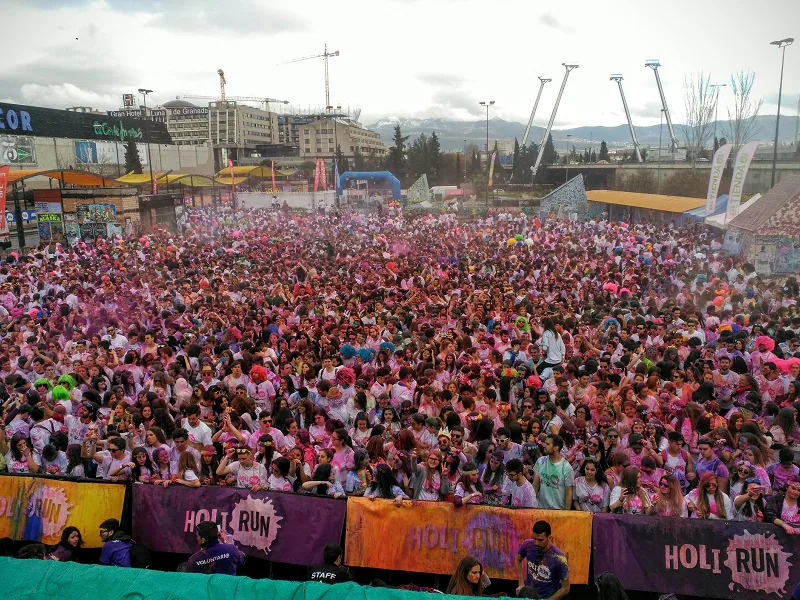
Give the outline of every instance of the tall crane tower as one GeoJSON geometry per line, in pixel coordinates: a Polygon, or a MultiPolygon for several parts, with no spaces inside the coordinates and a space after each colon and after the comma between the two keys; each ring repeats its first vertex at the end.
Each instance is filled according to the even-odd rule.
{"type": "Polygon", "coordinates": [[[328,111],[334,109],[330,102],[329,83],[329,66],[328,61],[330,57],[337,57],[341,53],[337,50],[333,52],[328,52],[326,43],[323,53],[315,55],[297,58],[277,64],[281,65],[319,58],[323,58],[324,62],[325,90],[325,110],[328,111]]]}
{"type": "Polygon", "coordinates": [[[225,101],[226,99],[225,89],[226,83],[224,72],[221,68],[217,72],[219,77],[220,83],[220,97],[221,101],[225,101]]]}
{"type": "Polygon", "coordinates": [[[611,81],[615,81],[618,85],[623,105],[633,142],[637,162],[643,162],[640,151],[639,143],[637,139],[623,89],[622,84],[623,76],[620,74],[613,74],[609,77],[611,81]]]}

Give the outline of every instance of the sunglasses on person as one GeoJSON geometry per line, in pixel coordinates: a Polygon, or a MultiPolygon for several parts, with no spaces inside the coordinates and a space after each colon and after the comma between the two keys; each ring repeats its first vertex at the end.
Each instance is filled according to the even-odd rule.
{"type": "Polygon", "coordinates": [[[607,437],[610,439],[618,439],[619,437],[619,435],[617,434],[609,434],[607,437]]]}
{"type": "Polygon", "coordinates": [[[273,422],[271,418],[265,418],[260,420],[261,423],[271,423],[273,422]]]}
{"type": "Polygon", "coordinates": [[[750,469],[749,469],[745,467],[741,467],[737,469],[738,473],[742,474],[747,475],[751,473],[750,469]]]}
{"type": "Polygon", "coordinates": [[[595,441],[590,441],[587,443],[587,447],[599,447],[599,443],[595,441]]]}
{"type": "Polygon", "coordinates": [[[663,480],[659,482],[659,487],[662,488],[669,488],[670,486],[669,482],[667,480],[663,480]]]}
{"type": "Polygon", "coordinates": [[[462,434],[454,433],[452,434],[451,435],[452,439],[462,439],[463,437],[463,435],[462,434]]]}
{"type": "Polygon", "coordinates": [[[533,409],[533,405],[531,404],[523,404],[522,407],[524,409],[533,409]]]}
{"type": "Polygon", "coordinates": [[[754,477],[752,478],[747,478],[745,481],[746,484],[757,483],[755,484],[761,485],[761,481],[758,477],[754,477]]]}
{"type": "Polygon", "coordinates": [[[250,454],[251,452],[251,450],[247,448],[240,448],[236,449],[236,451],[237,454],[250,454]]]}

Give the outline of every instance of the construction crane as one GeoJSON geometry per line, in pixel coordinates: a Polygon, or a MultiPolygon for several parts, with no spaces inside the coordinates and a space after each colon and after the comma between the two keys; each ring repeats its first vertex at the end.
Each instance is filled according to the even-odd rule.
{"type": "Polygon", "coordinates": [[[221,101],[225,101],[226,99],[225,89],[226,81],[223,69],[218,69],[217,73],[218,73],[220,81],[221,101]]]}
{"type": "Polygon", "coordinates": [[[613,74],[609,77],[611,81],[615,81],[618,85],[623,105],[633,142],[636,158],[639,163],[643,162],[640,151],[639,143],[637,139],[623,89],[622,84],[623,76],[620,74],[613,74]]]}
{"type": "Polygon", "coordinates": [[[289,100],[280,100],[272,98],[258,97],[232,96],[223,96],[219,98],[211,96],[193,95],[185,95],[181,98],[188,99],[204,99],[220,101],[240,101],[264,103],[266,111],[270,113],[270,103],[289,104],[289,100]]]}
{"type": "Polygon", "coordinates": [[[290,60],[282,63],[278,63],[279,66],[287,64],[309,60],[322,57],[324,59],[325,89],[325,110],[329,112],[333,108],[330,102],[329,83],[329,69],[328,62],[329,58],[339,56],[340,52],[338,50],[333,52],[328,52],[326,43],[323,53],[311,56],[308,56],[290,60]]]}
{"type": "Polygon", "coordinates": [[[675,134],[663,89],[658,71],[658,69],[661,65],[659,60],[655,59],[645,61],[645,66],[653,69],[655,76],[661,100],[666,122],[667,122],[671,143],[671,148],[674,161],[674,154],[679,142],[675,134]]]}

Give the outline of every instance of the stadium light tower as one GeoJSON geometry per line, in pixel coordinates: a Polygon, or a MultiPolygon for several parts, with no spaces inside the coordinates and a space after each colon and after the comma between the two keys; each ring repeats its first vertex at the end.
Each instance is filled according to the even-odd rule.
{"type": "Polygon", "coordinates": [[[624,109],[628,123],[634,146],[635,155],[636,155],[637,162],[643,162],[640,151],[639,145],[632,122],[622,85],[623,76],[620,74],[613,74],[609,77],[611,81],[616,81],[618,85],[624,109]]]}
{"type": "Polygon", "coordinates": [[[543,156],[544,146],[547,140],[557,113],[558,108],[570,73],[574,69],[579,68],[579,65],[575,63],[561,63],[565,68],[565,72],[561,87],[548,124],[540,144],[536,162],[532,171],[532,176],[535,177],[541,162],[543,156]]]}
{"type": "Polygon", "coordinates": [[[658,59],[645,60],[645,66],[652,69],[655,75],[656,80],[661,100],[665,118],[667,124],[671,142],[671,150],[673,154],[673,161],[674,159],[674,154],[678,144],[677,138],[675,134],[665,96],[659,74],[658,69],[661,65],[658,59]]]}
{"type": "Polygon", "coordinates": [[[794,38],[786,38],[784,39],[770,42],[771,45],[775,45],[782,51],[781,69],[778,102],[778,107],[776,119],[776,128],[773,152],[771,183],[771,187],[775,185],[777,153],[779,134],[780,108],[781,106],[782,86],[785,56],[785,48],[794,42],[794,38]]]}

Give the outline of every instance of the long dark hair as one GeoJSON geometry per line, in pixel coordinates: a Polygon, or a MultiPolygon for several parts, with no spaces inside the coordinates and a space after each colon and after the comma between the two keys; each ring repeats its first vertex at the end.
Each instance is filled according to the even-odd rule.
{"type": "Polygon", "coordinates": [[[131,459],[134,464],[135,465],[131,471],[133,481],[137,481],[142,474],[142,468],[136,461],[136,456],[139,454],[144,454],[146,458],[144,467],[148,469],[152,475],[155,470],[153,467],[150,457],[144,447],[135,447],[131,453],[131,459]]]}
{"type": "MultiPolygon", "coordinates": [[[[329,481],[331,475],[332,467],[331,463],[325,463],[317,466],[312,477],[312,481],[321,481],[325,482],[329,481]]],[[[322,495],[328,495],[328,487],[325,485],[319,485],[311,490],[311,494],[322,495]]]]}
{"type": "Polygon", "coordinates": [[[256,454],[255,459],[256,462],[261,463],[269,470],[275,452],[274,441],[273,437],[269,434],[263,434],[258,437],[259,447],[260,447],[262,443],[266,443],[265,450],[256,454]]]}
{"type": "Polygon", "coordinates": [[[395,498],[392,488],[397,485],[395,478],[390,467],[384,463],[381,463],[376,466],[374,479],[370,484],[367,490],[367,494],[376,494],[378,498],[391,499],[395,498]]]}
{"type": "Polygon", "coordinates": [[[477,560],[469,555],[461,560],[451,578],[446,590],[446,594],[476,596],[483,596],[483,582],[481,578],[476,584],[470,583],[467,578],[468,573],[477,565],[481,567],[481,574],[483,574],[483,565],[477,560]]]}

